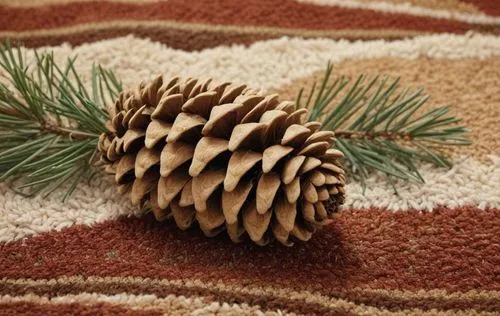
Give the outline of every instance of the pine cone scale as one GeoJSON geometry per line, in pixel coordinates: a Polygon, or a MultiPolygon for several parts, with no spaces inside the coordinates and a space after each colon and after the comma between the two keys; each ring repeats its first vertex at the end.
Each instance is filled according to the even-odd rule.
{"type": "Polygon", "coordinates": [[[214,84],[210,79],[202,82],[192,78],[182,81],[177,77],[165,82],[160,75],[149,84],[142,84],[135,90],[122,93],[108,111],[111,118],[107,125],[109,131],[100,137],[98,147],[107,171],[114,174],[120,191],[129,192],[132,203],[136,205],[149,205],[158,221],[172,217],[179,228],[186,229],[196,222],[208,237],[226,230],[232,241],[238,242],[245,233],[257,244],[264,245],[273,238],[288,246],[293,244],[293,239],[308,240],[319,227],[330,222],[333,214],[344,199],[345,174],[338,161],[344,155],[333,147],[333,132],[319,130],[321,126],[318,122],[302,122],[306,109],[296,109],[293,102],[279,101],[277,95],[264,96],[244,85],[214,84]]]}

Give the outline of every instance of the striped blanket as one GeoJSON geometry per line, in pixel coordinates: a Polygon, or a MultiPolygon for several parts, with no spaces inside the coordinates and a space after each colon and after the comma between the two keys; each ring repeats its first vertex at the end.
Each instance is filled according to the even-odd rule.
{"type": "Polygon", "coordinates": [[[349,182],[345,207],[331,225],[321,230],[310,241],[287,248],[275,243],[262,248],[248,243],[232,244],[226,235],[207,240],[196,228],[181,232],[171,222],[156,223],[151,215],[142,215],[117,193],[111,178],[101,177],[79,185],[72,197],[63,204],[57,192],[46,198],[24,198],[0,184],[0,315],[124,314],[129,315],[212,315],[283,315],[306,314],[345,315],[498,315],[500,308],[500,2],[493,0],[171,0],[163,1],[131,0],[0,0],[0,38],[22,44],[27,60],[33,60],[33,48],[53,50],[56,60],[78,55],[76,67],[89,85],[93,62],[114,69],[127,88],[158,74],[188,76],[245,83],[268,92],[278,92],[283,99],[294,99],[298,91],[320,77],[329,59],[333,62],[335,75],[380,74],[402,77],[403,84],[425,88],[432,96],[429,107],[451,104],[454,112],[472,132],[473,145],[448,151],[454,165],[450,170],[423,164],[419,165],[426,183],[397,182],[399,197],[381,175],[373,174],[368,180],[366,193],[356,181],[349,182]]]}

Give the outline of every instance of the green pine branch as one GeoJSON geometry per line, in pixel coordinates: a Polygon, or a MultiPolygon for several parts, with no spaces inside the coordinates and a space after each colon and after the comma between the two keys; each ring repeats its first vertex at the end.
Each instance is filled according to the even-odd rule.
{"type": "Polygon", "coordinates": [[[307,98],[303,97],[304,89],[300,89],[295,106],[308,108],[310,112],[309,121],[322,121],[322,129],[334,131],[336,135],[336,145],[344,154],[353,177],[365,185],[365,180],[372,171],[382,171],[389,179],[394,178],[424,182],[416,165],[416,161],[426,161],[442,167],[451,167],[442,151],[445,146],[453,146],[468,145],[472,142],[465,135],[470,131],[459,124],[461,120],[449,115],[450,107],[442,107],[426,111],[422,108],[429,98],[422,89],[413,90],[407,87],[402,88],[399,83],[400,79],[391,80],[387,78],[359,76],[356,80],[340,77],[332,79],[333,66],[329,63],[319,88],[314,82],[309,90],[307,98]]]}
{"type": "MultiPolygon", "coordinates": [[[[56,63],[52,53],[35,53],[34,61],[28,64],[20,49],[13,48],[8,44],[2,44],[0,48],[0,181],[9,183],[12,188],[21,194],[32,195],[39,193],[48,194],[65,183],[68,187],[64,199],[73,191],[79,182],[92,176],[98,138],[101,133],[106,131],[105,123],[109,117],[104,108],[118,97],[123,87],[113,73],[98,66],[92,68],[90,89],[86,88],[74,66],[75,58],[71,58],[63,65],[56,63]]],[[[459,120],[449,115],[448,106],[425,112],[422,107],[429,98],[423,91],[400,87],[398,79],[391,81],[387,78],[368,78],[362,75],[353,81],[342,77],[332,79],[332,67],[330,63],[318,88],[313,83],[307,97],[303,97],[304,89],[300,91],[296,106],[310,109],[309,121],[322,121],[323,129],[335,131],[339,149],[344,152],[351,175],[363,183],[371,171],[382,171],[389,179],[396,178],[407,180],[424,181],[416,165],[417,160],[429,161],[439,166],[451,166],[440,150],[445,146],[470,144],[470,140],[464,136],[469,131],[460,125],[459,120]]]]}
{"type": "Polygon", "coordinates": [[[80,181],[91,176],[99,135],[106,130],[105,125],[108,115],[103,108],[115,100],[122,89],[121,83],[117,80],[113,73],[98,66],[92,68],[92,87],[90,91],[86,89],[74,66],[75,58],[69,58],[64,65],[57,64],[52,53],[35,53],[35,60],[29,65],[20,48],[13,48],[7,43],[0,45],[0,65],[2,78],[0,78],[0,182],[7,182],[17,192],[29,196],[42,192],[46,195],[65,183],[69,188],[63,198],[66,199],[80,181]]]}

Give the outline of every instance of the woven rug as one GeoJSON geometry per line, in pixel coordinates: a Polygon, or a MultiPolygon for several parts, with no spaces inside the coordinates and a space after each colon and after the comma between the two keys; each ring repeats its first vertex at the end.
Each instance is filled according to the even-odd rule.
{"type": "Polygon", "coordinates": [[[275,244],[263,247],[246,243],[232,244],[224,234],[208,240],[195,228],[182,232],[171,223],[156,223],[151,215],[141,216],[116,190],[110,179],[103,177],[79,185],[72,197],[64,204],[57,192],[46,198],[23,198],[0,184],[0,314],[12,315],[25,314],[48,315],[78,314],[177,315],[274,315],[297,314],[365,315],[498,315],[500,311],[500,2],[493,0],[247,0],[93,1],[51,0],[0,0],[0,38],[23,44],[26,57],[31,59],[34,47],[53,50],[57,60],[77,55],[76,67],[89,84],[91,67],[94,62],[113,69],[128,88],[159,73],[240,82],[293,100],[300,88],[319,78],[329,59],[333,62],[335,75],[380,74],[402,77],[403,84],[425,88],[432,96],[429,107],[451,104],[454,112],[472,131],[473,145],[448,151],[454,164],[451,170],[420,164],[426,184],[397,182],[399,197],[379,174],[370,176],[365,194],[357,182],[348,183],[346,206],[333,223],[316,234],[311,241],[288,248],[275,244]]]}

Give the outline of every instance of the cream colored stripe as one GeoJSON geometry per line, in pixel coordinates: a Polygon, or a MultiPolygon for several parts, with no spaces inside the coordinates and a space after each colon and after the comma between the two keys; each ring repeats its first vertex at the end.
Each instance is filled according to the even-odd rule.
{"type": "Polygon", "coordinates": [[[291,315],[289,312],[285,314],[279,311],[261,310],[259,306],[249,306],[246,304],[231,304],[212,301],[203,297],[189,297],[170,295],[164,298],[159,298],[155,295],[136,295],[124,293],[115,295],[108,295],[97,293],[88,293],[84,292],[76,295],[62,295],[51,297],[29,294],[18,296],[14,296],[6,295],[0,296],[0,304],[7,304],[23,302],[27,302],[37,304],[49,304],[53,305],[64,304],[69,304],[94,305],[102,303],[121,306],[135,310],[139,310],[146,311],[150,310],[163,312],[169,315],[228,315],[255,315],[264,312],[266,316],[291,315]]]}
{"type": "Polygon", "coordinates": [[[484,14],[476,14],[464,13],[451,10],[434,9],[416,6],[409,3],[405,3],[397,4],[395,3],[378,1],[374,2],[370,1],[370,2],[354,0],[296,0],[296,1],[316,4],[321,5],[336,6],[355,9],[365,9],[390,13],[397,13],[408,14],[418,16],[425,16],[435,18],[449,19],[469,23],[490,25],[488,24],[500,25],[500,17],[489,16],[484,14]]]}
{"type": "MultiPolygon", "coordinates": [[[[138,277],[90,277],[86,278],[74,276],[47,280],[41,279],[36,280],[30,279],[9,279],[5,278],[0,281],[2,285],[41,286],[62,285],[67,286],[93,284],[100,284],[105,285],[115,283],[130,285],[136,285],[146,284],[152,287],[159,286],[174,286],[187,289],[204,288],[229,293],[235,293],[246,295],[266,296],[272,298],[276,298],[317,304],[327,308],[340,309],[358,314],[381,315],[395,315],[399,314],[412,315],[434,315],[435,311],[427,312],[417,309],[401,310],[395,313],[369,306],[360,305],[341,299],[333,298],[320,293],[303,290],[299,291],[287,288],[281,288],[253,286],[243,286],[225,284],[221,282],[216,283],[203,281],[195,279],[190,280],[145,279],[138,277]]],[[[500,298],[500,291],[476,291],[448,293],[442,290],[420,291],[416,292],[363,289],[359,288],[351,291],[369,294],[377,293],[387,295],[393,298],[410,298],[414,299],[437,298],[443,301],[461,299],[483,299],[500,298]]],[[[493,315],[492,313],[463,310],[459,312],[454,310],[439,311],[439,315],[457,315],[457,313],[481,315],[493,315]]]]}
{"type": "MultiPolygon", "coordinates": [[[[229,81],[247,84],[255,88],[264,90],[277,89],[298,79],[306,77],[324,68],[329,60],[336,64],[349,60],[371,59],[387,57],[407,59],[426,58],[452,60],[458,60],[466,58],[483,59],[500,55],[500,36],[495,36],[469,33],[464,35],[439,34],[389,42],[382,40],[349,42],[345,40],[289,38],[285,37],[272,40],[260,41],[246,47],[242,45],[223,46],[191,52],[172,49],[166,45],[130,36],[117,38],[90,43],[72,48],[68,45],[62,45],[52,48],[58,61],[63,62],[69,56],[78,56],[76,63],[77,70],[85,77],[90,73],[92,63],[99,63],[104,66],[114,68],[119,78],[129,87],[136,85],[140,80],[147,80],[159,72],[169,76],[213,77],[216,81],[229,81]]],[[[26,49],[27,58],[34,61],[33,50],[26,49]]],[[[15,35],[16,33],[0,32],[1,36],[15,35]]],[[[198,24],[199,29],[203,30],[204,26],[198,24]]]]}
{"type": "Polygon", "coordinates": [[[50,29],[40,29],[17,32],[18,31],[1,31],[0,36],[15,39],[22,39],[42,37],[54,37],[70,35],[91,31],[94,32],[119,29],[152,28],[174,30],[206,32],[207,31],[225,33],[231,33],[251,35],[285,36],[283,35],[306,37],[351,38],[399,38],[430,34],[432,33],[418,31],[394,29],[372,29],[368,30],[358,29],[328,30],[318,30],[296,29],[275,27],[257,26],[224,25],[220,25],[193,23],[188,23],[164,20],[150,21],[132,21],[116,20],[114,21],[98,22],[87,24],[83,24],[72,26],[68,26],[50,29]]]}

